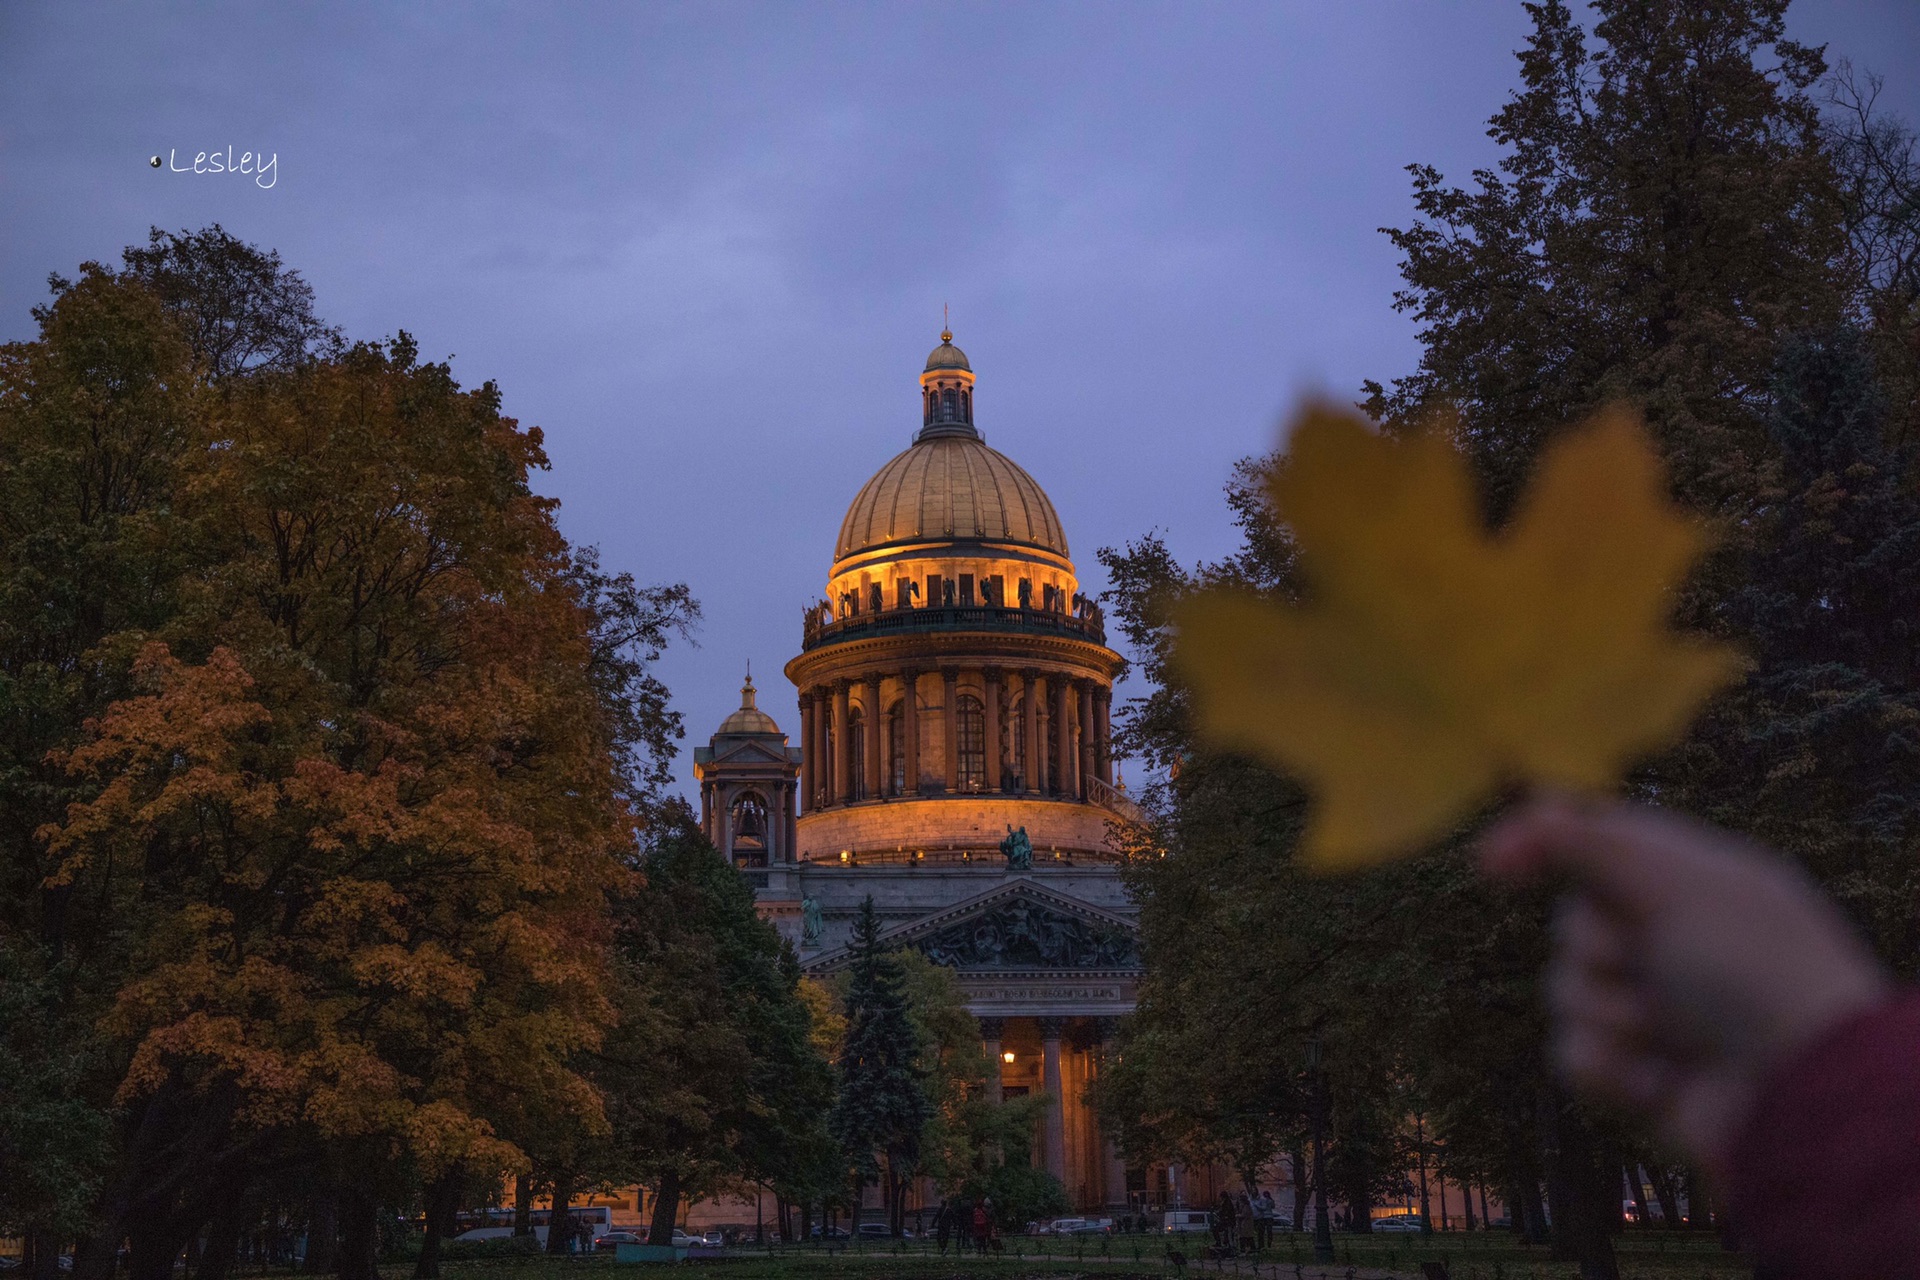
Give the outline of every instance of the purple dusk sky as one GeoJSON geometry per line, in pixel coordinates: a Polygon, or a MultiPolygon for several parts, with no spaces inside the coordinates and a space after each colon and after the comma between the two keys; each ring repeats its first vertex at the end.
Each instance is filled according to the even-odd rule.
{"type": "MultiPolygon", "coordinates": [[[[326,317],[359,338],[409,330],[467,384],[498,380],[510,414],[546,429],[564,530],[646,581],[687,580],[707,610],[696,648],[678,648],[664,669],[696,743],[732,708],[749,658],[770,711],[795,733],[795,697],[778,670],[798,649],[800,607],[822,591],[838,523],[856,489],[918,429],[917,373],[939,333],[943,302],[979,377],[977,418],[989,442],[1027,468],[1056,501],[1088,590],[1105,585],[1093,552],[1158,527],[1184,560],[1221,553],[1232,541],[1219,491],[1234,459],[1272,444],[1279,416],[1306,391],[1351,396],[1362,378],[1404,374],[1416,359],[1412,325],[1391,310],[1396,254],[1376,228],[1409,220],[1407,162],[1433,162],[1457,179],[1495,158],[1483,124],[1513,86],[1526,20],[1518,1],[1155,4],[216,4],[20,3],[0,4],[0,340],[28,337],[45,277],[167,229],[219,222],[305,273],[326,317]],[[272,180],[150,169],[147,160],[230,148],[275,156],[272,180]]],[[[1920,116],[1920,7],[1907,0],[1802,0],[1790,32],[1889,77],[1884,102],[1910,121],[1920,116]]]]}

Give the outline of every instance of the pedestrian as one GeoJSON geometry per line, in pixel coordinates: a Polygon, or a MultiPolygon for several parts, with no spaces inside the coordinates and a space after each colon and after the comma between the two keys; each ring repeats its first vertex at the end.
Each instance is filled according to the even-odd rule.
{"type": "Polygon", "coordinates": [[[1263,1190],[1259,1193],[1256,1216],[1257,1227],[1256,1244],[1257,1248],[1263,1251],[1271,1247],[1275,1228],[1276,1210],[1275,1202],[1270,1191],[1263,1190]]]}
{"type": "Polygon", "coordinates": [[[1223,1250],[1231,1250],[1235,1238],[1236,1220],[1235,1206],[1230,1195],[1224,1189],[1220,1194],[1216,1207],[1213,1233],[1216,1246],[1223,1250]]]}
{"type": "Polygon", "coordinates": [[[954,1208],[952,1198],[943,1200],[936,1216],[935,1225],[937,1244],[940,1255],[944,1256],[947,1250],[952,1229],[954,1208]]]}
{"type": "Polygon", "coordinates": [[[1252,1198],[1244,1189],[1236,1194],[1235,1202],[1238,1248],[1244,1252],[1251,1252],[1255,1245],[1255,1235],[1254,1208],[1252,1198]]]}
{"type": "Polygon", "coordinates": [[[974,1208],[972,1216],[972,1232],[978,1254],[984,1255],[987,1253],[990,1229],[990,1220],[988,1212],[988,1201],[983,1198],[974,1208]]]}

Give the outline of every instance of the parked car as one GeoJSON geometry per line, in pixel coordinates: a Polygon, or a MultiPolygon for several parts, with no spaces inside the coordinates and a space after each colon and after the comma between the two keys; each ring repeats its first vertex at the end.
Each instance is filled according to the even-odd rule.
{"type": "Polygon", "coordinates": [[[815,1226],[811,1232],[811,1238],[815,1240],[836,1241],[845,1241],[849,1239],[848,1231],[837,1226],[815,1226]]]}
{"type": "Polygon", "coordinates": [[[1418,1215],[1408,1214],[1400,1214],[1372,1219],[1371,1230],[1378,1233],[1419,1233],[1424,1231],[1424,1224],[1418,1215]]]}
{"type": "Polygon", "coordinates": [[[1091,1219],[1068,1219],[1054,1225],[1056,1232],[1065,1235],[1094,1235],[1109,1234],[1112,1229],[1112,1220],[1107,1218],[1091,1219]]]}
{"type": "Polygon", "coordinates": [[[1168,1233],[1210,1233],[1212,1229],[1212,1215],[1205,1210],[1167,1210],[1163,1216],[1162,1230],[1168,1233]]]}
{"type": "Polygon", "coordinates": [[[622,1230],[613,1230],[605,1233],[595,1238],[594,1247],[597,1251],[612,1251],[620,1244],[645,1244],[644,1238],[634,1232],[622,1230]]]}
{"type": "MultiPolygon", "coordinates": [[[[857,1238],[863,1240],[885,1240],[894,1238],[890,1227],[887,1223],[860,1223],[856,1230],[857,1238]]],[[[907,1239],[914,1238],[911,1229],[902,1228],[901,1237],[907,1239]]]]}

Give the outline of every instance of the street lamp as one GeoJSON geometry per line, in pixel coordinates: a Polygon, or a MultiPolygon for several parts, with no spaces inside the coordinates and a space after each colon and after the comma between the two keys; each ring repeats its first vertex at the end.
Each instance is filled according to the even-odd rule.
{"type": "Polygon", "coordinates": [[[1309,1040],[1307,1047],[1307,1062],[1312,1078],[1312,1150],[1315,1197],[1314,1260],[1317,1264],[1331,1264],[1335,1261],[1327,1199],[1327,1186],[1325,1164],[1326,1111],[1327,1107],[1322,1062],[1322,1042],[1316,1036],[1309,1040]]]}

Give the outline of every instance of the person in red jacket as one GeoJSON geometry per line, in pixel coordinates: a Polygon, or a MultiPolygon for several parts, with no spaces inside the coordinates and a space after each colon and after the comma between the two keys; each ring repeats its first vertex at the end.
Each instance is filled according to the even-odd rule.
{"type": "Polygon", "coordinates": [[[1529,805],[1488,832],[1482,864],[1493,875],[1518,881],[1559,874],[1572,886],[1560,910],[1547,982],[1555,1059],[1574,1084],[1648,1116],[1719,1181],[1741,1239],[1753,1248],[1762,1274],[1821,1280],[1920,1277],[1920,995],[1897,988],[1841,913],[1800,870],[1781,856],[1711,827],[1654,809],[1549,798],[1529,805]]]}

